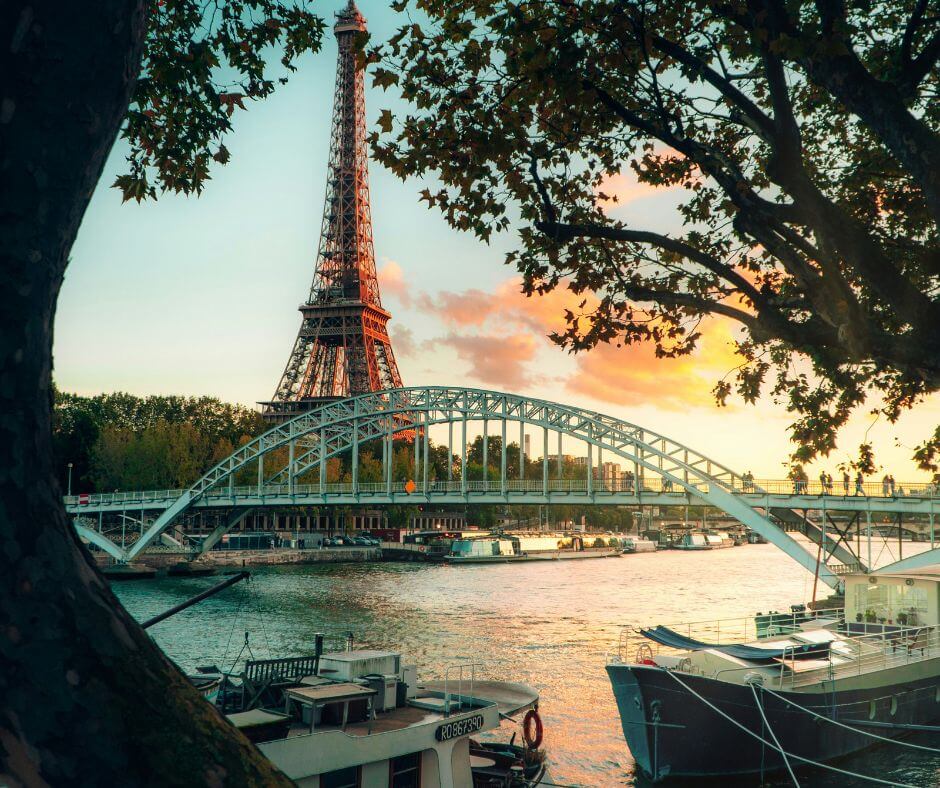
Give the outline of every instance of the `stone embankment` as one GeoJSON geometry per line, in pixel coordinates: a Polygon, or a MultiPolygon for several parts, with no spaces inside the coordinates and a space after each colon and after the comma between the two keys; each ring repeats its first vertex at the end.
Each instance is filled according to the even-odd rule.
{"type": "MultiPolygon", "coordinates": [[[[361,562],[381,560],[382,552],[380,548],[370,547],[342,547],[340,548],[303,549],[237,550],[211,551],[193,563],[194,567],[234,566],[234,567],[267,565],[351,562],[361,562]]],[[[188,555],[182,553],[162,551],[158,552],[145,552],[134,558],[134,564],[152,569],[161,570],[168,569],[188,561],[188,555]]],[[[103,554],[98,554],[95,559],[100,567],[107,567],[112,563],[111,559],[103,554]]]]}

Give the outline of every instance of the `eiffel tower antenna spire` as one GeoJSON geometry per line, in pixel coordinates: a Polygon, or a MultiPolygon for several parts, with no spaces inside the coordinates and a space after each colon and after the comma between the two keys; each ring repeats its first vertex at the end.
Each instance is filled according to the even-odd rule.
{"type": "Polygon", "coordinates": [[[302,324],[272,401],[262,403],[267,420],[282,421],[333,399],[402,386],[386,326],[391,316],[382,306],[375,264],[368,179],[368,154],[365,123],[364,74],[357,60],[356,38],[366,31],[366,21],[352,0],[336,16],[334,30],[339,46],[325,206],[315,272],[307,302],[301,305],[302,324]]]}

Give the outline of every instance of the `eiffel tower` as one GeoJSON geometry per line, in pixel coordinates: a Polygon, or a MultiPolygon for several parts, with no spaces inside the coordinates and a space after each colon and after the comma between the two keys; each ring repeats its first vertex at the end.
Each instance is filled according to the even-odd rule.
{"type": "Polygon", "coordinates": [[[366,20],[352,1],[338,14],[334,30],[339,48],[325,206],[315,273],[307,302],[299,306],[303,322],[272,401],[261,403],[266,420],[280,422],[335,399],[403,386],[386,328],[391,315],[382,306],[376,273],[369,194],[363,69],[357,65],[356,37],[366,31],[366,20]]]}

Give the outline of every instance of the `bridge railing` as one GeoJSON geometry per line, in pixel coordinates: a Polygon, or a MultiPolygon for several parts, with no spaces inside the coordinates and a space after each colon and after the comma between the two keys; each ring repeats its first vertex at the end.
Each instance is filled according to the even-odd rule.
{"type": "Polygon", "coordinates": [[[778,495],[796,495],[845,497],[926,498],[940,497],[940,485],[928,482],[885,483],[881,481],[863,481],[859,484],[854,478],[847,482],[840,478],[825,484],[818,480],[796,480],[788,479],[780,480],[756,479],[751,482],[736,482],[734,492],[753,493],[763,492],[778,495]]]}
{"type": "MultiPolygon", "coordinates": [[[[757,479],[735,483],[731,490],[739,494],[850,498],[859,496],[888,499],[940,497],[940,486],[924,482],[887,485],[877,482],[850,483],[847,487],[841,479],[831,485],[816,481],[775,480],[757,479]]],[[[129,509],[176,500],[185,492],[180,489],[164,489],[65,496],[65,504],[72,507],[125,506],[129,509]]],[[[675,495],[678,501],[685,497],[686,490],[663,478],[641,478],[639,484],[633,479],[593,478],[589,488],[595,495],[614,494],[640,494],[675,495]]],[[[259,486],[221,486],[203,493],[208,498],[306,497],[318,495],[321,491],[320,484],[297,483],[259,486]]],[[[541,493],[545,487],[542,477],[530,479],[512,479],[466,480],[466,491],[470,494],[541,493]]],[[[360,482],[356,490],[349,482],[324,484],[322,490],[327,495],[385,495],[388,491],[387,482],[360,482]]],[[[550,479],[546,482],[549,493],[587,493],[588,479],[550,479]]],[[[460,480],[430,480],[427,485],[428,494],[461,493],[464,488],[460,480]]],[[[394,481],[391,486],[392,494],[399,495],[407,493],[406,481],[394,481]]],[[[425,490],[422,480],[416,480],[413,492],[422,495],[425,490]]],[[[705,485],[693,485],[693,489],[706,492],[705,485]]]]}

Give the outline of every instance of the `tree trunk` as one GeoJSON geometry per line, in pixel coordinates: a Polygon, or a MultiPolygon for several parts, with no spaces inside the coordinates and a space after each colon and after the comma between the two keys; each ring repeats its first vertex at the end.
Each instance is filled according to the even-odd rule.
{"type": "Polygon", "coordinates": [[[77,229],[124,116],[140,64],[148,3],[143,0],[99,0],[69,3],[38,0],[34,3],[0,2],[0,378],[0,785],[290,784],[250,743],[228,726],[188,683],[116,601],[67,521],[51,460],[51,347],[55,302],[77,229]]]}

